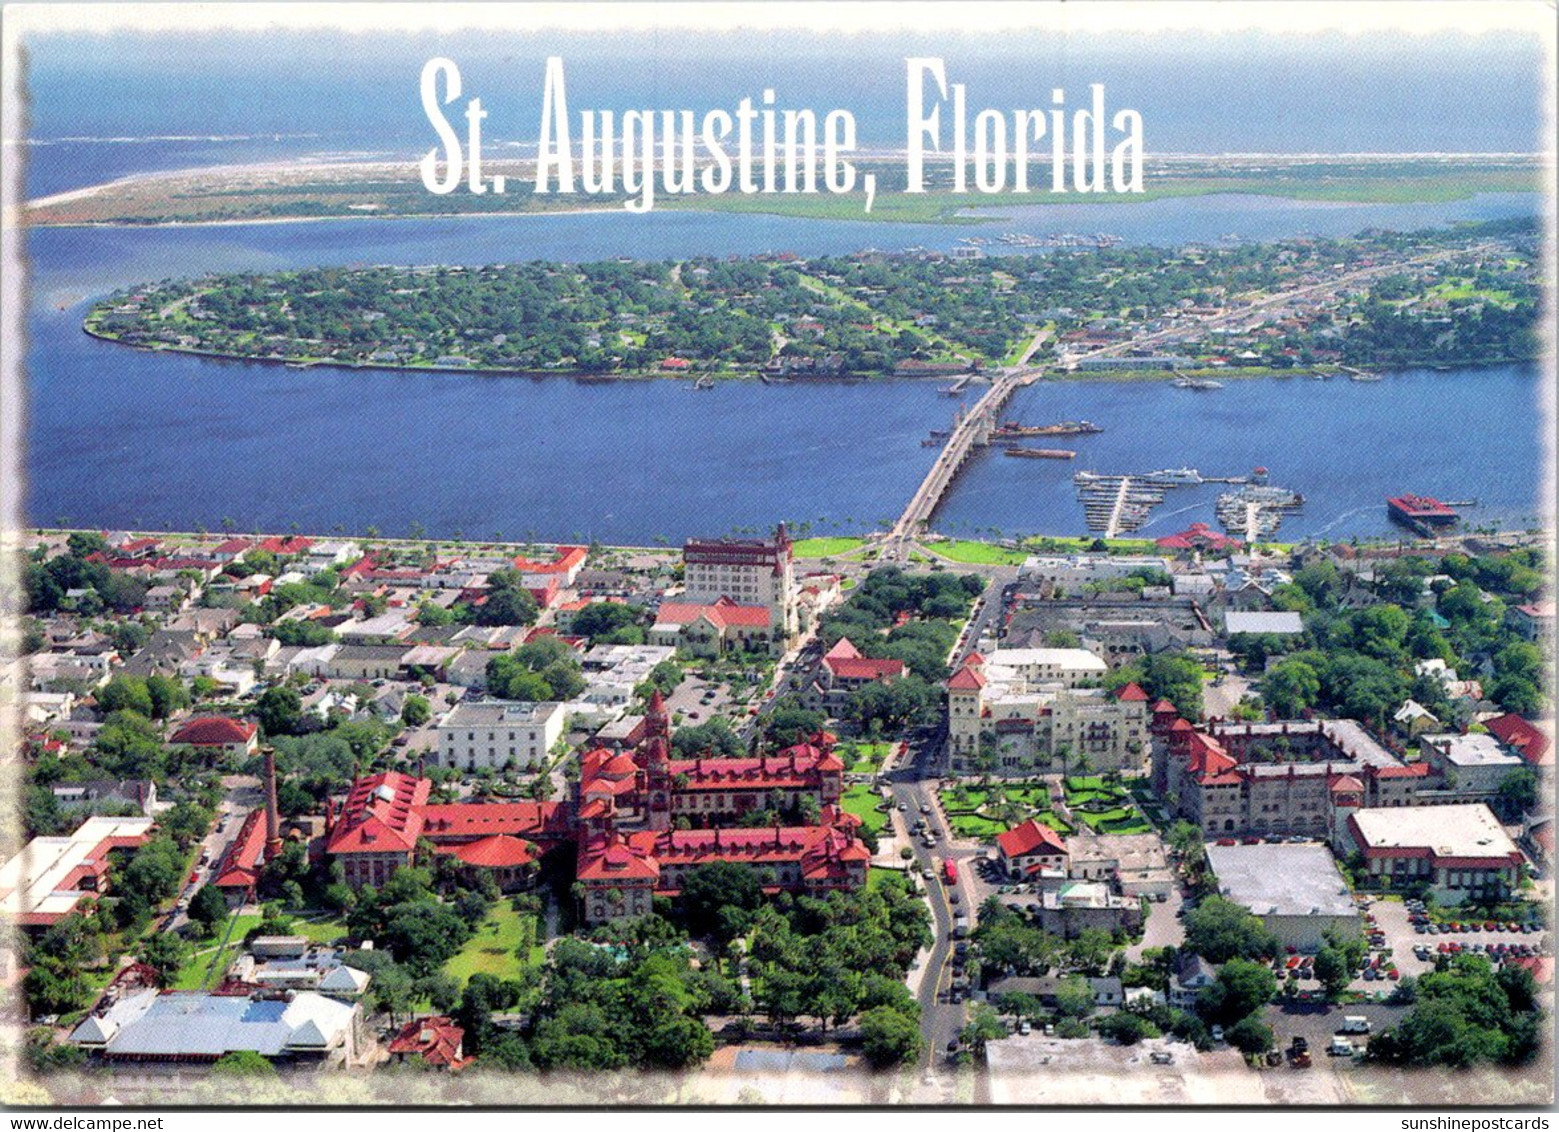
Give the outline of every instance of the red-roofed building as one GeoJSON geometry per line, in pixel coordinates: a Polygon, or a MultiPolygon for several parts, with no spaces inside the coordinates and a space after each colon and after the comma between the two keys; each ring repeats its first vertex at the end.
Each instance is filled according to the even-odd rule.
{"type": "Polygon", "coordinates": [[[1130,682],[1116,691],[1116,698],[1124,702],[1139,702],[1146,703],[1149,698],[1144,690],[1136,682],[1130,682]]]}
{"type": "Polygon", "coordinates": [[[313,545],[313,540],[300,536],[272,536],[260,541],[258,549],[283,557],[288,557],[304,553],[313,545]]]}
{"type": "Polygon", "coordinates": [[[528,588],[546,587],[550,584],[554,590],[573,586],[588,557],[588,548],[581,546],[557,546],[555,557],[549,561],[534,560],[521,556],[514,557],[513,568],[522,575],[522,584],[528,588]]]}
{"type": "Polygon", "coordinates": [[[229,563],[241,560],[246,553],[254,548],[254,544],[251,540],[240,538],[231,538],[219,544],[208,552],[212,558],[224,563],[229,563]]]}
{"type": "Polygon", "coordinates": [[[815,893],[856,889],[864,885],[871,853],[846,825],[700,830],[643,830],[626,834],[611,830],[589,836],[581,843],[577,878],[584,888],[585,920],[591,924],[648,914],[653,896],[677,896],[690,870],[715,862],[749,863],[769,877],[768,890],[815,893]]]}
{"type": "Polygon", "coordinates": [[[1043,870],[1059,869],[1065,872],[1069,861],[1069,853],[1064,839],[1056,831],[1034,819],[1030,819],[998,835],[996,840],[1001,861],[1009,879],[1018,880],[1032,876],[1043,870]]]}
{"type": "Polygon", "coordinates": [[[417,841],[422,832],[425,819],[423,809],[431,788],[431,781],[392,770],[357,779],[328,829],[327,852],[342,863],[347,885],[380,887],[398,868],[412,864],[417,841]]]}
{"type": "Polygon", "coordinates": [[[1510,748],[1532,767],[1551,767],[1553,763],[1551,740],[1538,727],[1522,717],[1513,713],[1508,713],[1485,721],[1484,725],[1501,743],[1510,748]]]}
{"type": "Polygon", "coordinates": [[[534,845],[517,837],[497,834],[475,840],[438,846],[437,851],[442,855],[451,856],[470,868],[492,876],[502,891],[509,892],[528,887],[534,875],[533,867],[539,859],[539,852],[534,845]]]}
{"type": "Polygon", "coordinates": [[[1213,720],[1203,730],[1166,713],[1155,715],[1153,747],[1153,783],[1175,816],[1196,823],[1208,838],[1227,834],[1295,835],[1335,840],[1344,833],[1347,817],[1360,807],[1385,808],[1420,805],[1420,796],[1431,784],[1430,768],[1421,762],[1403,763],[1353,720],[1321,720],[1247,724],[1213,720]]]}
{"type": "Polygon", "coordinates": [[[634,753],[598,748],[582,753],[574,801],[583,820],[591,802],[605,803],[613,824],[626,828],[652,822],[650,795],[664,791],[665,803],[661,815],[666,824],[682,818],[695,828],[735,824],[746,814],[778,805],[782,810],[797,811],[808,799],[820,811],[838,805],[842,797],[844,764],[834,750],[836,738],[824,732],[774,754],[733,758],[705,756],[674,760],[664,742],[671,730],[663,701],[656,698],[645,720],[645,737],[634,753]],[[653,779],[660,779],[664,785],[655,788],[653,779]]]}
{"type": "Polygon", "coordinates": [[[254,723],[221,716],[204,716],[191,719],[178,728],[169,739],[170,744],[196,747],[205,750],[219,750],[229,755],[242,758],[252,755],[257,751],[257,727],[254,723]]]}
{"type": "Polygon", "coordinates": [[[843,707],[849,695],[860,688],[873,683],[891,683],[905,676],[906,667],[903,661],[889,658],[871,658],[864,656],[848,638],[842,638],[823,656],[808,701],[816,706],[836,712],[843,707]]]}
{"type": "Polygon", "coordinates": [[[221,857],[210,881],[228,898],[230,904],[241,903],[257,883],[265,863],[267,832],[264,807],[256,807],[246,816],[238,832],[221,857]]]}
{"type": "Polygon", "coordinates": [[[692,539],[683,545],[684,579],[684,603],[710,605],[725,599],[741,604],[761,605],[769,609],[771,632],[778,640],[780,650],[800,630],[794,574],[793,546],[783,523],[769,539],[692,539]]]}
{"type": "Polygon", "coordinates": [[[1155,540],[1155,545],[1163,549],[1217,552],[1239,550],[1243,545],[1241,540],[1222,534],[1203,522],[1194,522],[1185,530],[1155,540]]]}
{"type": "Polygon", "coordinates": [[[388,1047],[389,1056],[399,1064],[416,1057],[432,1068],[446,1072],[457,1071],[470,1062],[463,1054],[464,1029],[447,1016],[431,1016],[410,1021],[397,1034],[388,1047]]]}
{"type": "Polygon", "coordinates": [[[770,609],[765,605],[740,604],[726,596],[711,604],[663,602],[658,609],[655,622],[650,631],[650,643],[680,648],[701,656],[718,656],[730,649],[767,652],[775,656],[784,650],[784,636],[774,633],[770,609]]]}
{"type": "Polygon", "coordinates": [[[1526,638],[1533,641],[1544,640],[1552,637],[1555,624],[1555,603],[1551,601],[1538,601],[1517,606],[1510,610],[1509,617],[1512,624],[1526,638]]]}

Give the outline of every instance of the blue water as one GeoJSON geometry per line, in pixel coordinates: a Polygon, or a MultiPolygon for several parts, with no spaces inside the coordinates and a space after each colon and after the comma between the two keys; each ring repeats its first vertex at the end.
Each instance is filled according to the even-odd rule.
{"type": "MultiPolygon", "coordinates": [[[[480,263],[519,258],[575,259],[791,249],[802,253],[948,245],[968,228],[808,221],[696,213],[407,221],[375,220],[151,230],[43,229],[27,237],[36,284],[29,320],[29,509],[36,521],[114,526],[245,527],[405,531],[415,522],[431,532],[644,541],[793,519],[827,530],[868,530],[897,512],[933,458],[918,442],[954,408],[928,381],[773,387],[741,382],[701,394],[673,381],[607,383],[287,368],[136,351],[87,338],[79,324],[88,301],[129,282],[186,273],[319,263],[480,263]]],[[[1382,499],[1404,490],[1480,499],[1477,522],[1530,520],[1540,464],[1534,365],[1457,372],[1395,374],[1380,384],[1272,380],[1237,382],[1204,397],[1157,382],[1053,383],[1019,393],[1012,414],[1033,422],[1085,417],[1106,427],[1102,435],[1076,439],[1076,465],[984,456],[959,482],[936,521],[946,531],[1079,533],[1082,517],[1068,478],[1076,466],[1122,473],[1188,464],[1210,474],[1238,474],[1259,463],[1310,500],[1283,532],[1343,537],[1386,532],[1382,499]]],[[[1532,201],[1513,194],[1447,205],[1362,207],[1357,211],[1232,196],[1215,209],[1196,199],[1095,207],[1060,224],[1093,230],[1095,214],[1109,213],[1114,228],[1168,241],[1212,239],[1217,232],[1310,230],[1347,216],[1412,228],[1437,219],[1520,213],[1532,201]]],[[[1212,516],[1213,489],[1173,492],[1158,521],[1165,529],[1212,516]]]]}
{"type": "MultiPolygon", "coordinates": [[[[1265,465],[1272,482],[1302,492],[1307,504],[1282,523],[1282,536],[1338,539],[1387,532],[1384,498],[1407,491],[1454,500],[1479,500],[1465,515],[1471,525],[1536,526],[1537,473],[1542,464],[1540,383],[1534,363],[1449,371],[1419,369],[1390,372],[1381,383],[1301,379],[1229,380],[1221,391],[1197,392],[1175,388],[1167,381],[1098,383],[1058,382],[1018,390],[1010,404],[1010,416],[1029,423],[1088,418],[1106,431],[1053,441],[1079,453],[1074,461],[1015,459],[987,449],[957,482],[937,518],[937,526],[952,532],[1077,532],[1081,513],[1070,478],[1078,469],[1117,474],[1190,466],[1206,475],[1235,476],[1265,465]]],[[[1142,533],[1156,538],[1198,520],[1214,524],[1215,498],[1228,487],[1213,484],[1171,490],[1142,533]]]]}

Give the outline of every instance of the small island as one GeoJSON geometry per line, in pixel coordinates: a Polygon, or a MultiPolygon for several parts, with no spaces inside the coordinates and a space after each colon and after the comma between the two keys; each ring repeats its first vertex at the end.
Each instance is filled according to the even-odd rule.
{"type": "Polygon", "coordinates": [[[1016,237],[964,239],[953,251],[813,257],[694,258],[678,262],[515,263],[478,266],[331,268],[208,276],[138,286],[93,305],[83,326],[94,337],[137,347],[283,364],[586,377],[692,377],[697,383],[754,375],[774,381],[820,378],[949,377],[1031,364],[1062,372],[1144,376],[1255,376],[1284,372],[1340,372],[1351,367],[1472,364],[1536,357],[1539,279],[1535,222],[1499,221],[1408,234],[1376,232],[1348,239],[1296,239],[1267,244],[1228,242],[1174,249],[1122,246],[1105,236],[1063,240],[1046,255],[1012,254],[1005,245],[1031,246],[1016,237]]]}

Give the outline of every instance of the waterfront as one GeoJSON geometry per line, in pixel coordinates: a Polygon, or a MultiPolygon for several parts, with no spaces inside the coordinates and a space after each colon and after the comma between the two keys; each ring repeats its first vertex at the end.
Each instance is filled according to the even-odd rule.
{"type": "MultiPolygon", "coordinates": [[[[768,386],[742,381],[700,394],[677,382],[608,383],[276,367],[134,351],[88,339],[79,326],[87,303],[118,287],[172,276],[317,264],[454,263],[795,251],[801,254],[952,246],[969,227],[820,221],[726,214],[671,212],[421,221],[349,221],[194,228],[37,230],[27,237],[34,280],[29,325],[28,511],[33,521],[115,527],[244,527],[407,531],[415,522],[434,534],[648,541],[767,524],[780,515],[825,530],[859,532],[887,525],[905,504],[936,453],[920,444],[931,428],[944,428],[955,404],[928,382],[768,386]]],[[[1470,521],[1526,524],[1533,516],[1540,464],[1537,367],[1519,365],[1457,372],[1410,371],[1376,384],[1267,380],[1233,382],[1213,395],[1191,394],[1162,382],[1064,382],[1028,389],[1015,398],[1011,414],[1033,423],[1079,417],[1099,421],[1106,433],[1079,439],[1073,463],[1003,460],[993,449],[961,477],[932,525],[953,533],[1081,533],[1082,513],[1069,479],[1073,469],[1138,472],[1183,464],[1226,476],[1266,463],[1275,481],[1304,493],[1310,502],[1283,527],[1283,536],[1388,534],[1383,498],[1405,490],[1481,499],[1470,521]]],[[[1337,223],[1411,226],[1530,212],[1532,198],[1510,193],[1438,205],[1343,206],[1247,197],[1192,199],[1035,209],[1002,229],[1044,233],[1109,228],[1139,242],[1287,235],[1337,223]]],[[[1175,491],[1144,533],[1163,533],[1196,518],[1212,520],[1214,489],[1175,491]]]]}

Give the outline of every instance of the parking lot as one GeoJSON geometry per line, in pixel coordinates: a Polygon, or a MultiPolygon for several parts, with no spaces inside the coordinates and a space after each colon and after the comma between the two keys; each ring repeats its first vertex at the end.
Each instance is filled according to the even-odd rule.
{"type": "MultiPolygon", "coordinates": [[[[1514,930],[1509,923],[1490,925],[1491,921],[1431,923],[1420,915],[1420,925],[1413,922],[1414,908],[1402,901],[1373,900],[1365,907],[1366,925],[1377,930],[1395,965],[1402,975],[1416,976],[1433,969],[1437,955],[1460,951],[1485,954],[1498,962],[1511,953],[1537,955],[1547,954],[1550,943],[1547,929],[1534,931],[1514,930]]],[[[1382,989],[1379,983],[1362,979],[1355,980],[1354,989],[1369,991],[1382,989]]]]}

